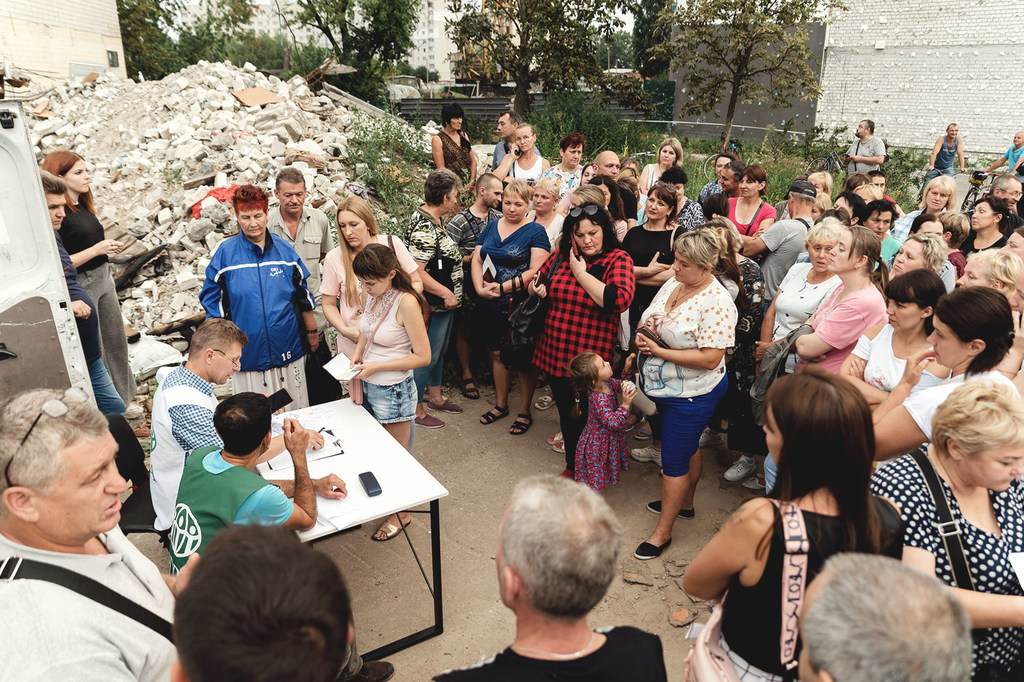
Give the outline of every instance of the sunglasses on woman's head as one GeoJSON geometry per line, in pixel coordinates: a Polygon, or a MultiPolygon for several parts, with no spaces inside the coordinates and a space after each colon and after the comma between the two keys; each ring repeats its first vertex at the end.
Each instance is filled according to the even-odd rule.
{"type": "Polygon", "coordinates": [[[597,214],[601,207],[594,203],[587,203],[572,209],[569,213],[569,216],[575,218],[583,214],[591,217],[597,214]]]}
{"type": "Polygon", "coordinates": [[[665,189],[671,193],[671,194],[675,194],[679,191],[678,188],[671,184],[666,183],[658,179],[653,185],[655,188],[660,187],[665,189]]]}

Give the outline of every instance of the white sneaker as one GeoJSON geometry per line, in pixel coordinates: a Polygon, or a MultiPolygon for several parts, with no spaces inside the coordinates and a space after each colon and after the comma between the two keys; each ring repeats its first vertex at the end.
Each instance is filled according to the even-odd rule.
{"type": "Polygon", "coordinates": [[[724,434],[719,432],[714,431],[706,427],[702,433],[699,442],[699,447],[714,447],[724,445],[724,434]]]}
{"type": "Polygon", "coordinates": [[[723,474],[726,481],[733,482],[738,482],[750,476],[755,470],[756,466],[754,460],[745,457],[741,457],[723,474]]]}
{"type": "Polygon", "coordinates": [[[766,486],[765,485],[764,479],[760,478],[757,476],[752,476],[742,483],[742,486],[749,489],[754,490],[764,491],[766,486]]]}
{"type": "Polygon", "coordinates": [[[631,456],[635,461],[642,462],[653,462],[661,466],[661,449],[650,446],[648,447],[631,449],[631,456]]]}
{"type": "Polygon", "coordinates": [[[137,419],[143,417],[145,413],[142,407],[134,403],[130,403],[126,408],[124,415],[126,419],[137,419]]]}

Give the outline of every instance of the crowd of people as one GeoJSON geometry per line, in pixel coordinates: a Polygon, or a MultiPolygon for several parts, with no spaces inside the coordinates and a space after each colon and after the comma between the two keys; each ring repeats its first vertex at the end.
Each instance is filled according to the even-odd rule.
{"type": "MultiPolygon", "coordinates": [[[[681,142],[667,137],[643,169],[605,148],[594,155],[579,132],[563,137],[557,164],[539,154],[535,129],[512,111],[501,115],[491,169],[480,174],[458,104],[445,105],[420,204],[401,235],[380,234],[371,205],[355,196],[338,204],[334,249],[327,216],[305,204],[305,179],[290,167],[275,178],[276,208],[263,187],[241,185],[230,199],[241,232],[219,245],[199,297],[208,317],[192,337],[186,362],[162,374],[153,404],[151,469],[156,527],[168,534],[171,563],[163,579],[116,528],[125,482],[115,466],[117,445],[106,425],[134,396],[134,381],[124,387],[123,329],[106,257],[121,246],[101,238],[83,158],[65,151],[46,157],[42,181],[99,411],[78,391],[29,391],[0,404],[0,553],[39,564],[52,563],[105,583],[183,636],[104,613],[83,593],[68,608],[56,586],[0,578],[5,651],[20,652],[33,675],[51,677],[72,664],[152,680],[173,668],[179,679],[262,679],[285,664],[311,668],[309,679],[388,679],[389,664],[362,661],[355,648],[349,599],[337,570],[281,532],[246,527],[311,528],[318,499],[346,496],[345,480],[309,477],[305,450],[323,446],[322,436],[291,420],[272,438],[269,395],[284,388],[298,408],[335,398],[343,387],[317,390],[318,359],[344,353],[357,374],[344,388],[403,448],[413,449],[415,428],[444,428],[440,415],[465,411],[441,391],[450,343],[464,400],[482,399],[473,353],[492,370],[496,403],[478,417],[483,426],[511,417],[514,375],[520,395],[508,435],[521,437],[535,424],[533,411],[556,407],[560,431],[546,440],[566,458],[562,474],[520,481],[498,531],[498,592],[518,623],[510,648],[472,667],[443,673],[436,679],[666,679],[660,639],[631,627],[593,630],[586,620],[615,575],[622,536],[615,514],[598,493],[620,481],[632,460],[661,468],[657,498],[644,505],[659,521],[632,554],[637,561],[658,558],[670,547],[677,519],[692,519],[707,448],[727,448],[736,457],[723,478],[767,494],[745,502],[690,563],[682,583],[689,595],[719,603],[688,664],[712,650],[744,680],[827,679],[1011,680],[1024,676],[1024,591],[1009,558],[1024,550],[1024,329],[1024,223],[1018,214],[1024,133],[1003,156],[1010,166],[967,216],[959,212],[953,168],[965,149],[955,123],[935,143],[917,210],[906,213],[885,193],[885,148],[871,120],[859,121],[840,188],[826,172],[791,180],[782,203],[769,204],[767,169],[726,151],[715,161],[716,180],[689,193],[681,142]],[[297,590],[291,608],[332,611],[306,626],[280,614],[259,583],[293,571],[296,576],[318,573],[341,588],[319,600],[297,590]],[[209,648],[227,614],[250,603],[270,632],[293,643],[277,650],[232,632],[239,655],[227,664],[209,648]],[[295,481],[266,481],[252,471],[257,463],[285,450],[295,466],[295,481]],[[244,593],[227,589],[240,566],[267,563],[244,593]],[[68,657],[47,655],[51,636],[70,641],[68,657]],[[234,396],[218,402],[213,387],[231,381],[234,396]],[[869,646],[850,647],[848,631],[860,632],[869,646]],[[627,436],[650,443],[629,449],[627,436]]],[[[405,510],[385,519],[372,538],[387,542],[410,522],[405,510]]]]}

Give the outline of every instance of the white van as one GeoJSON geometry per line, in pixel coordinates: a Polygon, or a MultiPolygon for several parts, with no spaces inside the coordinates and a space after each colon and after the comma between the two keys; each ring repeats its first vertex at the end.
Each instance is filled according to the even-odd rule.
{"type": "Polygon", "coordinates": [[[73,385],[93,395],[85,358],[70,305],[70,301],[29,135],[27,114],[20,102],[0,100],[0,401],[31,388],[65,389],[73,385]]]}

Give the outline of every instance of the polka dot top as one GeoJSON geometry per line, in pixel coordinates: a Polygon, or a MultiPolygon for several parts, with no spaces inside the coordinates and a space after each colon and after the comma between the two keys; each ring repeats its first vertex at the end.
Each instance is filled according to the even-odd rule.
{"type": "MultiPolygon", "coordinates": [[[[966,521],[949,485],[939,478],[954,519],[962,529],[961,537],[976,591],[986,593],[1022,596],[1024,592],[1009,562],[1008,554],[1024,551],[1024,487],[1016,480],[1007,491],[990,493],[990,498],[1001,533],[997,536],[977,528],[966,521]]],[[[955,582],[948,557],[936,528],[937,514],[924,477],[914,460],[906,454],[874,474],[871,485],[872,492],[892,500],[901,510],[905,524],[904,545],[920,548],[935,556],[937,578],[953,587],[955,582]]],[[[1024,628],[992,628],[975,631],[973,654],[974,665],[989,663],[1008,666],[1016,662],[1021,652],[1024,639],[1024,628]]]]}

